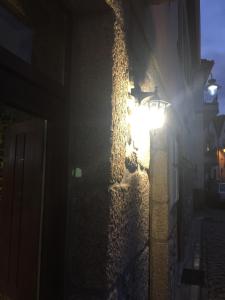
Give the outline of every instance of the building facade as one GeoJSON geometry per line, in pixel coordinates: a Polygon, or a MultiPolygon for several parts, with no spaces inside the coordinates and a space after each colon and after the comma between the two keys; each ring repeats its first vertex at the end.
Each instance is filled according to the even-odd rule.
{"type": "MultiPolygon", "coordinates": [[[[2,48],[1,69],[3,79],[1,83],[3,93],[1,101],[7,106],[21,110],[44,121],[43,154],[40,159],[42,170],[37,201],[40,214],[35,215],[37,242],[34,246],[34,257],[30,258],[34,266],[32,287],[27,294],[24,282],[29,276],[28,260],[24,259],[18,269],[24,281],[16,283],[14,278],[0,273],[2,298],[11,300],[52,299],[144,299],[161,300],[176,299],[187,254],[187,246],[193,209],[194,194],[202,195],[204,185],[203,156],[204,149],[203,120],[203,89],[205,81],[204,65],[200,57],[200,12],[199,1],[190,0],[160,1],[143,1],[97,0],[89,3],[84,1],[11,1],[3,0],[2,4],[6,10],[24,22],[29,30],[23,30],[28,46],[32,40],[31,52],[17,58],[21,43],[6,46],[2,40],[2,48]],[[164,128],[150,132],[143,117],[133,118],[132,109],[138,105],[133,91],[138,88],[142,91],[154,93],[156,86],[160,97],[170,103],[164,128]]],[[[23,238],[24,245],[28,245],[31,238],[24,228],[24,236],[17,232],[17,226],[10,226],[6,236],[16,245],[15,256],[21,252],[19,241],[23,238]],[[15,234],[10,235],[10,227],[15,234]]],[[[6,220],[23,220],[23,209],[6,220]]],[[[13,208],[20,198],[9,196],[13,208]]],[[[1,262],[8,255],[9,249],[0,253],[1,262]]],[[[6,274],[13,274],[14,268],[5,266],[6,274]]],[[[13,183],[7,177],[11,170],[8,166],[5,182],[13,183]]],[[[6,195],[11,195],[9,185],[5,185],[6,195]]],[[[16,128],[11,136],[18,136],[16,128]]],[[[27,160],[23,151],[22,162],[27,160]]],[[[4,214],[6,209],[3,205],[1,210],[4,214]]],[[[27,224],[32,228],[32,219],[27,224]]],[[[22,181],[18,186],[25,188],[22,181]]],[[[24,253],[30,253],[26,246],[24,253]]],[[[14,165],[21,164],[15,160],[14,165]]]]}
{"type": "Polygon", "coordinates": [[[225,178],[224,172],[225,172],[224,166],[225,160],[225,156],[224,151],[225,145],[225,128],[224,122],[225,124],[225,119],[224,115],[220,115],[214,117],[205,129],[205,185],[209,184],[210,181],[219,182],[224,182],[225,178]]]}

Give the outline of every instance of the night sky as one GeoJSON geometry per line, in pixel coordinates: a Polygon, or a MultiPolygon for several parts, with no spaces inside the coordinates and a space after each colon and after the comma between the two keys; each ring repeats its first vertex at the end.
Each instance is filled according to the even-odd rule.
{"type": "Polygon", "coordinates": [[[201,31],[202,53],[202,58],[210,59],[215,61],[214,69],[212,70],[213,76],[222,87],[219,92],[220,114],[225,114],[225,0],[201,0],[201,31]]]}

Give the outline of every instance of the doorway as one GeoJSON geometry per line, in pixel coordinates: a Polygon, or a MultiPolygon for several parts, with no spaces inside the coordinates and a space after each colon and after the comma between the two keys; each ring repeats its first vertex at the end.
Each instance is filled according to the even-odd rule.
{"type": "Polygon", "coordinates": [[[46,121],[39,119],[20,111],[4,106],[0,106],[0,209],[0,295],[2,294],[3,299],[18,300],[25,300],[38,299],[39,281],[39,273],[41,253],[42,216],[44,200],[45,149],[46,145],[46,134],[47,126],[46,121]]]}

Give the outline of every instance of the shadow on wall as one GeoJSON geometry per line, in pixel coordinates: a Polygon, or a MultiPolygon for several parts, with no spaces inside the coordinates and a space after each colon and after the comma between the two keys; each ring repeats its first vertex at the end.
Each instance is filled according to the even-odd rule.
{"type": "Polygon", "coordinates": [[[130,1],[130,5],[128,8],[128,4],[124,4],[125,17],[127,26],[125,31],[126,35],[126,39],[128,47],[128,53],[130,64],[130,70],[134,81],[140,84],[146,80],[146,74],[152,61],[152,54],[153,50],[152,48],[155,43],[155,38],[154,25],[152,21],[154,19],[150,16],[152,15],[151,9],[148,9],[147,1],[139,2],[134,1],[130,1]],[[148,28],[148,36],[146,36],[146,31],[145,33],[144,28],[148,28]],[[151,45],[149,42],[149,36],[150,37],[151,45]]]}
{"type": "Polygon", "coordinates": [[[110,190],[112,203],[110,207],[110,227],[108,253],[109,261],[107,267],[108,280],[111,287],[118,295],[125,297],[130,297],[136,295],[136,299],[146,299],[148,293],[149,269],[148,271],[149,251],[149,182],[147,173],[144,171],[138,171],[132,174],[126,172],[123,183],[112,187],[110,190]]]}

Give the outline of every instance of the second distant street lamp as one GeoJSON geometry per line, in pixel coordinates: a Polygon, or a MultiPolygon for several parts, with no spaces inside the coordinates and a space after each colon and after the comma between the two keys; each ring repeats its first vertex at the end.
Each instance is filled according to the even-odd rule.
{"type": "Polygon", "coordinates": [[[218,85],[216,81],[217,80],[212,77],[212,73],[211,72],[210,79],[209,78],[208,82],[206,86],[208,93],[212,96],[216,96],[218,92],[218,90],[222,87],[218,85]]]}

